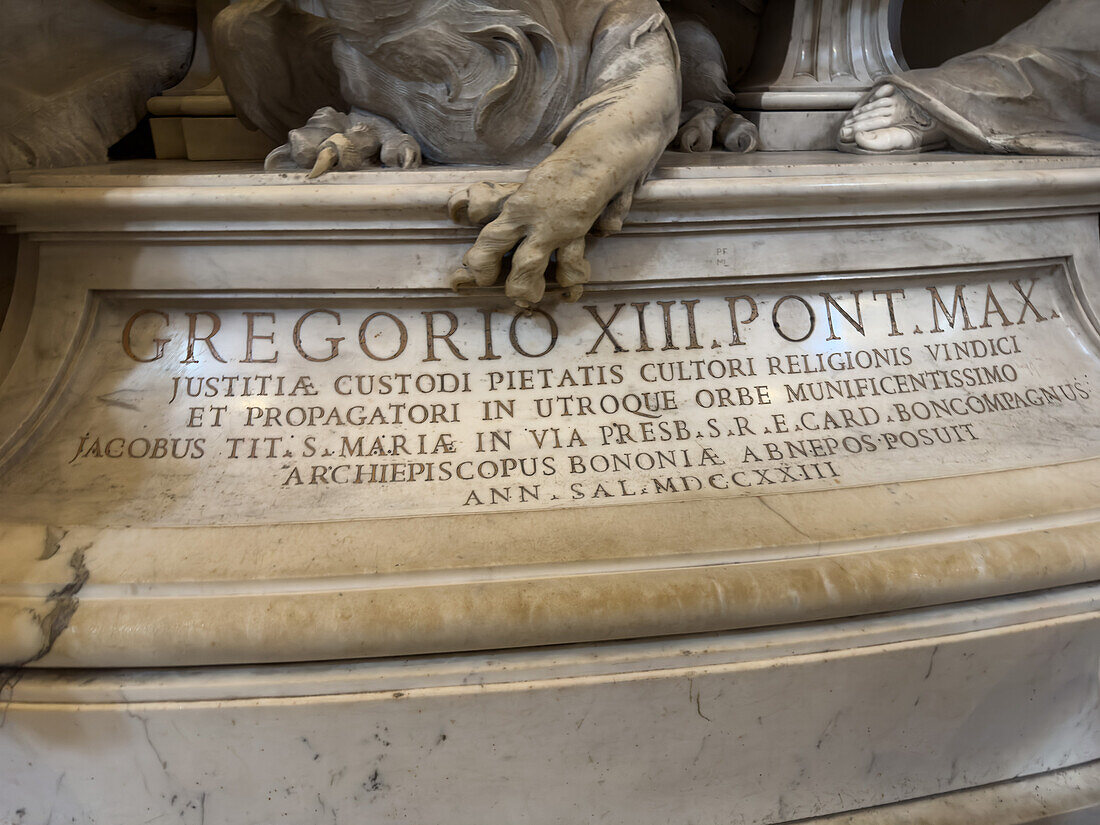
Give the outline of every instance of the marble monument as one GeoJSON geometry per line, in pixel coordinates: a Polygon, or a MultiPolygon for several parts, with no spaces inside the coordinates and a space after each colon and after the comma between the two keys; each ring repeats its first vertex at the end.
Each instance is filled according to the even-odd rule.
{"type": "MultiPolygon", "coordinates": [[[[167,51],[128,72],[66,73],[57,102],[84,114],[56,144],[33,106],[7,121],[33,127],[32,151],[5,154],[13,182],[0,186],[0,220],[17,250],[0,338],[0,824],[57,823],[632,823],[1086,825],[1100,821],[1100,188],[1095,25],[1084,0],[1058,0],[992,45],[933,68],[907,68],[897,0],[760,2],[245,0],[201,3],[191,73],[167,51]],[[154,99],[159,155],[189,115],[172,98],[204,98],[214,153],[243,161],[91,160],[154,99]],[[1012,80],[1032,90],[1011,99],[989,88],[1012,80]],[[264,138],[232,148],[240,123],[264,138]]],[[[181,8],[119,0],[112,11],[177,41],[181,8]]],[[[184,136],[183,154],[202,153],[200,130],[184,136]]],[[[20,19],[51,20],[48,5],[20,19]]],[[[14,127],[0,147],[22,146],[14,127]]]]}

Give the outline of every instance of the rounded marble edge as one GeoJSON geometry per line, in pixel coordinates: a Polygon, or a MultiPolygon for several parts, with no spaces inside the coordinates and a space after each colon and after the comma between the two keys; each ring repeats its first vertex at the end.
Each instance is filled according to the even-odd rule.
{"type": "Polygon", "coordinates": [[[612,680],[633,674],[669,674],[686,668],[760,669],[782,660],[861,655],[890,646],[934,646],[942,640],[978,635],[987,639],[1037,627],[1093,626],[1100,621],[1100,582],[1021,595],[824,622],[681,636],[486,652],[455,653],[420,657],[205,667],[96,669],[26,668],[6,692],[11,701],[24,705],[49,704],[103,705],[160,702],[246,701],[401,692],[422,689],[471,689],[567,679],[612,680]]]}
{"type": "Polygon", "coordinates": [[[71,562],[74,584],[55,590],[47,599],[11,597],[0,600],[0,663],[40,667],[143,667],[260,663],[383,657],[568,644],[710,632],[827,620],[932,606],[1061,587],[1100,580],[1100,522],[1045,531],[865,553],[636,572],[553,576],[435,586],[345,589],[322,592],[282,592],[239,595],[82,599],[83,556],[71,562]]]}
{"type": "MultiPolygon", "coordinates": [[[[235,231],[256,226],[331,230],[334,219],[346,227],[386,229],[414,228],[453,235],[463,229],[449,222],[446,205],[450,197],[463,186],[478,180],[516,179],[517,171],[489,169],[427,172],[420,178],[395,172],[394,179],[377,172],[348,184],[338,179],[308,183],[302,174],[273,175],[262,183],[253,175],[247,183],[227,174],[222,185],[184,185],[180,182],[160,183],[152,175],[138,185],[60,186],[17,184],[0,186],[0,223],[15,224],[20,232],[109,231],[139,232],[166,226],[210,229],[232,223],[235,231]]],[[[1100,165],[1045,165],[1042,158],[1007,169],[963,165],[901,163],[890,172],[841,165],[805,175],[797,165],[778,167],[775,174],[754,176],[711,174],[653,179],[640,189],[630,223],[639,226],[720,220],[803,220],[809,217],[936,214],[989,211],[1000,213],[1042,208],[1092,209],[1100,205],[1100,165]]]]}
{"type": "Polygon", "coordinates": [[[1003,782],[905,801],[859,811],[801,820],[800,825],[958,825],[1083,825],[1100,821],[1100,760],[1044,773],[1019,777],[1003,782]]]}

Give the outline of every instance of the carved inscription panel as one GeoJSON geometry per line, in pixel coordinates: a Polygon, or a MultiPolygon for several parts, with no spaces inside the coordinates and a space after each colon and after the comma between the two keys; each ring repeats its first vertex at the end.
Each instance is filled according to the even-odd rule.
{"type": "Polygon", "coordinates": [[[88,343],[77,359],[63,404],[20,458],[3,469],[3,484],[14,502],[31,500],[43,477],[51,479],[51,493],[108,521],[138,519],[154,523],[241,523],[518,510],[781,493],[973,473],[1091,458],[1100,439],[1096,338],[1073,297],[1061,265],[923,276],[589,292],[579,304],[551,304],[527,314],[493,298],[383,298],[352,293],[248,298],[99,295],[88,343]]]}

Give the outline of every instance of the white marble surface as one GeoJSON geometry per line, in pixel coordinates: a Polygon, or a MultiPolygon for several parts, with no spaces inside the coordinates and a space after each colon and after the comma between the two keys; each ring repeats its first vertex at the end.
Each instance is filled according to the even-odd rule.
{"type": "Polygon", "coordinates": [[[850,814],[839,814],[803,821],[804,825],[956,825],[961,822],[970,825],[1092,825],[1100,819],[1100,808],[1095,789],[1100,786],[1100,763],[1092,762],[1085,765],[1036,776],[1029,776],[968,790],[925,799],[877,807],[850,814]]]}
{"type": "MultiPolygon", "coordinates": [[[[439,498],[428,510],[349,513],[326,510],[327,497],[268,504],[266,522],[203,492],[201,474],[168,489],[136,458],[99,477],[121,491],[111,504],[80,471],[49,463],[53,434],[110,420],[159,429],[170,417],[131,418],[142,373],[113,359],[87,360],[98,346],[122,346],[111,302],[162,302],[176,313],[225,307],[281,314],[322,293],[365,308],[424,302],[441,310],[471,306],[443,285],[473,234],[448,222],[448,197],[486,174],[480,169],[338,175],[326,183],[257,175],[253,168],[177,166],[146,176],[141,166],[33,175],[0,192],[0,215],[25,236],[18,280],[23,327],[4,328],[0,423],[7,476],[0,533],[0,646],[13,671],[0,696],[0,819],[142,823],[158,817],[192,822],[377,821],[570,821],[774,823],[846,812],[1072,768],[1100,758],[1096,584],[1100,571],[1099,468],[1089,412],[992,430],[969,469],[932,456],[867,464],[834,488],[687,497],[656,504],[514,509],[463,515],[439,498]]],[[[620,236],[592,243],[596,296],[780,295],[903,283],[927,295],[929,285],[997,281],[1018,316],[1012,273],[1039,273],[1033,296],[1045,321],[1008,319],[1032,352],[1011,362],[1037,380],[1068,369],[1093,374],[1100,260],[1096,231],[1100,172],[1089,161],[1038,159],[852,161],[816,155],[668,166],[641,192],[635,217],[620,236]]],[[[987,292],[962,293],[994,325],[987,292]]],[[[890,322],[881,318],[868,339],[888,346],[890,322]]],[[[700,299],[697,332],[720,315],[700,299]]],[[[492,305],[500,287],[472,296],[492,305]]]]}
{"type": "Polygon", "coordinates": [[[28,825],[70,820],[128,825],[162,818],[209,825],[278,822],[503,822],[777,823],[953,791],[1079,764],[1099,758],[1097,589],[1088,587],[1009,600],[793,629],[555,650],[278,668],[120,672],[31,672],[5,689],[0,740],[1,816],[28,825]]]}
{"type": "MultiPolygon", "coordinates": [[[[190,665],[411,654],[718,630],[853,615],[1088,582],[1100,564],[1096,552],[1095,395],[1057,407],[983,415],[969,444],[888,451],[881,440],[898,422],[844,424],[843,437],[880,438],[875,456],[845,456],[844,477],[785,483],[807,461],[774,461],[754,489],[668,490],[639,504],[607,473],[607,486],[548,478],[547,502],[513,490],[509,501],[466,514],[452,487],[426,487],[424,504],[405,485],[362,492],[329,483],[295,485],[284,497],[277,471],[313,466],[304,455],[275,461],[230,458],[224,435],[209,460],[160,470],[153,459],[111,458],[123,438],[153,452],[158,437],[217,439],[215,419],[189,420],[190,405],[170,405],[171,379],[194,374],[179,364],[189,312],[227,312],[225,355],[241,365],[243,310],[257,315],[255,358],[270,358],[270,349],[302,361],[301,371],[325,377],[410,371],[360,355],[346,370],[296,356],[293,320],[320,295],[337,295],[350,318],[343,345],[358,351],[357,329],[367,312],[393,310],[423,325],[423,311],[454,312],[463,349],[483,334],[476,309],[497,306],[499,287],[456,299],[443,285],[470,234],[450,224],[444,210],[449,195],[485,170],[349,173],[312,185],[299,176],[261,176],[251,166],[147,165],[27,174],[25,183],[0,191],[0,207],[36,243],[25,246],[20,280],[30,335],[18,358],[12,333],[0,428],[7,437],[3,504],[5,660],[46,666],[190,665]],[[172,368],[163,371],[122,354],[120,329],[130,303],[165,312],[173,324],[172,368]]],[[[839,159],[821,154],[685,165],[672,158],[641,194],[636,218],[619,237],[594,242],[591,305],[602,319],[624,304],[614,328],[632,350],[641,348],[626,304],[644,294],[653,353],[615,353],[586,309],[548,303],[565,330],[560,352],[543,359],[554,368],[633,366],[690,352],[665,350],[658,301],[698,299],[696,333],[701,346],[731,342],[728,303],[721,296],[807,295],[822,318],[810,351],[886,349],[907,340],[915,363],[932,363],[899,299],[895,337],[881,300],[865,306],[866,335],[822,303],[827,284],[851,314],[852,290],[909,287],[921,312],[937,313],[928,284],[952,304],[954,283],[974,312],[970,330],[943,333],[945,343],[987,339],[996,325],[1030,349],[987,361],[1024,376],[1013,385],[1057,385],[1078,378],[1088,386],[1096,362],[1093,304],[1100,272],[1094,219],[1096,164],[1070,159],[839,159]],[[1011,284],[1032,289],[1042,323],[1011,284]],[[827,314],[844,330],[842,341],[827,341],[827,314]],[[991,283],[1003,320],[980,285],[991,283]]],[[[512,352],[510,325],[532,323],[531,338],[516,339],[534,352],[538,320],[499,314],[493,334],[500,361],[459,360],[437,339],[440,358],[415,372],[471,372],[481,383],[452,434],[474,452],[488,369],[515,373],[540,361],[512,352]]],[[[762,358],[799,355],[775,336],[767,304],[749,324],[747,302],[738,303],[739,322],[754,340],[740,349],[762,358]]],[[[749,442],[727,435],[741,415],[755,429],[757,455],[775,435],[764,410],[728,408],[722,451],[749,442]]],[[[771,394],[802,378],[779,374],[729,385],[771,394]]],[[[586,441],[600,438],[611,413],[575,425],[586,441]]],[[[793,405],[844,422],[841,410],[867,404],[793,405]]],[[[686,306],[671,317],[678,346],[689,346],[686,306]]],[[[144,359],[161,327],[139,328],[135,354],[144,359]]],[[[332,332],[309,333],[300,342],[313,357],[332,332]]],[[[199,343],[195,360],[205,373],[222,365],[199,343]]],[[[516,398],[518,419],[531,429],[532,404],[516,398]]],[[[705,424],[701,409],[661,417],[705,424]]],[[[234,438],[245,437],[244,410],[235,410],[234,438]]],[[[423,327],[409,345],[426,357],[423,327]]],[[[593,446],[560,449],[584,458],[593,446]]]]}
{"type": "Polygon", "coordinates": [[[926,282],[912,275],[847,280],[835,288],[815,279],[790,279],[780,286],[683,286],[637,291],[593,289],[581,305],[554,301],[529,318],[505,300],[388,296],[365,292],[242,303],[241,299],[106,296],[89,309],[89,336],[76,355],[63,395],[73,399],[41,425],[38,441],[0,480],[9,507],[28,516],[87,520],[101,525],[198,526],[269,523],[274,509],[285,522],[507,512],[711,499],[856,487],[1015,469],[1032,465],[1039,450],[1050,465],[1100,456],[1099,347],[1062,267],[1017,265],[932,273],[926,282]],[[955,293],[974,318],[948,326],[955,293]],[[192,317],[211,338],[214,348],[188,337],[192,317]]]}

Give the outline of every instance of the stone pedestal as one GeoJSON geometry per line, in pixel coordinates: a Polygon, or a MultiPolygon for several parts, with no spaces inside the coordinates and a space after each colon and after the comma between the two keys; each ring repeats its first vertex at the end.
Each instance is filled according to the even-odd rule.
{"type": "Polygon", "coordinates": [[[231,103],[218,80],[213,86],[200,93],[181,95],[162,95],[149,100],[150,123],[157,157],[161,159],[185,159],[195,161],[261,160],[277,145],[259,131],[249,129],[237,118],[231,103]]]}
{"type": "Polygon", "coordinates": [[[443,283],[475,235],[448,222],[445,205],[455,189],[481,179],[518,180],[523,170],[371,171],[307,180],[233,165],[135,164],[35,173],[0,191],[0,215],[22,238],[16,296],[0,339],[0,653],[0,820],[139,822],[578,822],[1090,822],[1100,804],[1100,587],[1100,395],[1097,391],[1100,169],[1091,159],[851,158],[828,153],[723,157],[711,164],[666,162],[642,191],[623,235],[591,241],[594,284],[577,305],[553,295],[531,315],[513,310],[497,287],[456,297],[443,283]]]}
{"type": "Polygon", "coordinates": [[[238,119],[214,64],[210,47],[214,17],[229,4],[228,0],[199,0],[194,4],[197,18],[195,45],[189,72],[178,85],[147,101],[156,156],[160,159],[185,159],[195,161],[262,160],[277,145],[260,132],[248,128],[238,119]]]}
{"type": "Polygon", "coordinates": [[[906,69],[900,54],[899,28],[902,0],[778,0],[767,5],[754,60],[737,89],[738,104],[760,129],[762,149],[782,151],[834,148],[837,132],[845,114],[856,104],[877,78],[906,69]]]}

